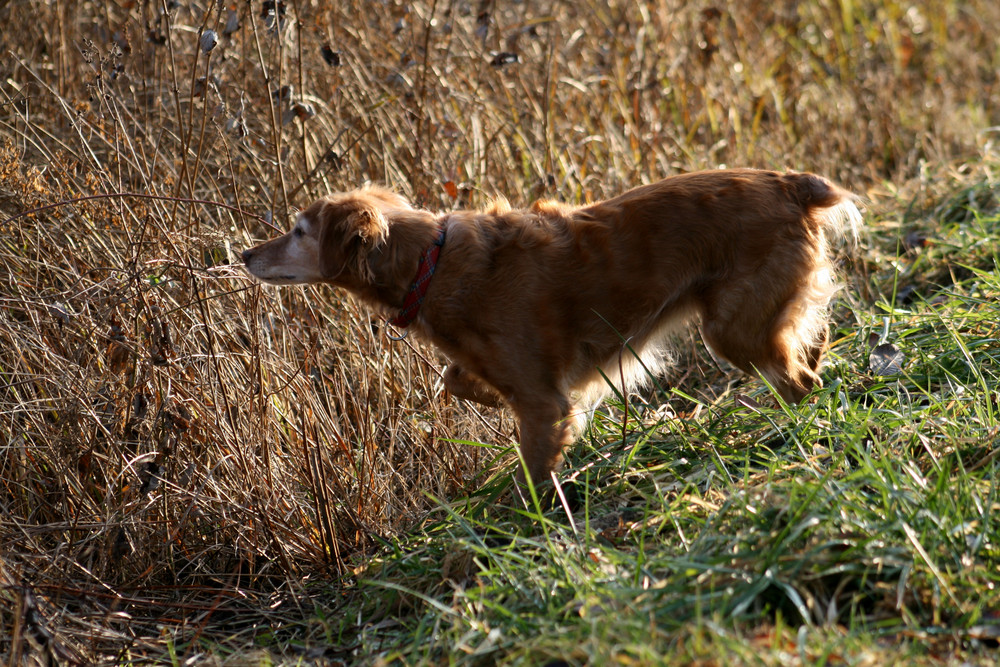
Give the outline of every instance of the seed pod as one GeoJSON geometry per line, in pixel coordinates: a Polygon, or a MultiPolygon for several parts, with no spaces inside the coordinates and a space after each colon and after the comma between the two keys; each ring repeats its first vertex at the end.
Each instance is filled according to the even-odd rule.
{"type": "Polygon", "coordinates": [[[312,104],[297,102],[293,105],[292,110],[299,119],[303,121],[316,115],[315,109],[312,104]]]}
{"type": "Polygon", "coordinates": [[[206,30],[201,36],[200,41],[200,45],[203,52],[207,54],[214,49],[218,42],[218,36],[214,30],[206,30]]]}
{"type": "Polygon", "coordinates": [[[338,67],[342,64],[340,51],[333,50],[329,44],[323,44],[321,51],[322,55],[327,64],[334,67],[338,67]]]}
{"type": "Polygon", "coordinates": [[[239,17],[235,5],[231,5],[228,9],[228,11],[226,23],[223,29],[223,34],[228,36],[236,32],[239,28],[239,17]]]}
{"type": "Polygon", "coordinates": [[[282,85],[277,91],[273,91],[272,95],[276,102],[283,103],[290,103],[295,95],[294,85],[282,85]]]}
{"type": "Polygon", "coordinates": [[[520,63],[520,60],[518,54],[511,52],[501,52],[494,55],[490,62],[493,67],[498,69],[508,65],[520,63]]]}

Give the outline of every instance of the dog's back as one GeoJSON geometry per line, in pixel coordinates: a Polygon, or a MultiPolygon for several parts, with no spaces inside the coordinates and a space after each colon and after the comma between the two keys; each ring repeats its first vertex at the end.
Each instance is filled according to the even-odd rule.
{"type": "Polygon", "coordinates": [[[825,306],[835,289],[824,229],[854,229],[860,220],[849,194],[818,176],[749,170],[730,170],[679,175],[628,192],[620,196],[579,209],[545,201],[532,206],[546,230],[563,229],[564,235],[522,259],[540,267],[539,283],[517,291],[524,309],[559,323],[556,329],[566,336],[567,382],[573,389],[594,395],[607,387],[596,368],[610,378],[639,379],[659,361],[659,343],[679,325],[700,314],[704,336],[713,350],[747,372],[761,371],[787,400],[799,399],[819,380],[815,373],[825,340],[825,306]],[[621,352],[626,341],[631,351],[621,352]]]}

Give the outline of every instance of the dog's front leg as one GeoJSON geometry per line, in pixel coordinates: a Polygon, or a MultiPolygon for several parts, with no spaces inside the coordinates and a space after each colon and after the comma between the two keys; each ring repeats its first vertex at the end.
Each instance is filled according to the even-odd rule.
{"type": "Polygon", "coordinates": [[[503,404],[503,400],[500,394],[478,377],[467,371],[457,364],[452,363],[444,373],[443,379],[446,387],[451,394],[457,397],[491,407],[497,407],[503,404]]]}
{"type": "Polygon", "coordinates": [[[569,401],[565,397],[556,395],[551,397],[534,397],[522,398],[515,395],[513,407],[518,417],[521,443],[521,452],[526,468],[518,473],[519,481],[523,481],[525,471],[536,485],[548,481],[551,477],[551,473],[557,469],[562,460],[562,451],[573,439],[573,420],[569,419],[570,407],[569,401]]]}

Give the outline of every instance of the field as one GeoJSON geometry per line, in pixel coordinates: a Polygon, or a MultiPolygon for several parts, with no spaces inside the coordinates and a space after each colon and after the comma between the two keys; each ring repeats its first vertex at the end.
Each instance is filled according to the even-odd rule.
{"type": "Polygon", "coordinates": [[[6,664],[651,665],[996,664],[1000,635],[1000,472],[1000,278],[997,274],[1000,158],[1000,5],[993,0],[746,2],[358,2],[113,2],[16,0],[0,4],[0,477],[0,659],[6,664]],[[825,385],[798,407],[781,404],[761,381],[719,367],[691,331],[673,344],[675,363],[645,391],[611,398],[567,457],[555,497],[517,503],[509,493],[518,437],[511,414],[453,400],[440,383],[446,360],[416,339],[391,340],[387,326],[347,295],[329,288],[261,288],[241,270],[238,251],[281,232],[314,197],[370,181],[388,184],[420,205],[435,210],[480,206],[499,193],[521,206],[541,197],[588,202],[667,175],[725,165],[820,172],[862,196],[866,225],[860,244],[837,246],[844,287],[837,295],[825,385]]]}

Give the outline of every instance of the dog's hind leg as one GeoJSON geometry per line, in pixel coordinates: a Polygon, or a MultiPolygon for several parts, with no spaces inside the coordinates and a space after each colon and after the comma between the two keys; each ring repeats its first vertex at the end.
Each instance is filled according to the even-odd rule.
{"type": "Polygon", "coordinates": [[[702,326],[702,334],[707,344],[717,353],[742,370],[749,373],[760,372],[786,401],[797,402],[822,383],[816,372],[825,346],[821,340],[801,340],[802,333],[794,322],[787,321],[776,326],[770,323],[784,318],[769,317],[763,313],[755,313],[726,320],[712,319],[711,314],[706,313],[702,326]]]}
{"type": "MultiPolygon", "coordinates": [[[[801,351],[797,349],[800,341],[792,340],[787,331],[774,334],[770,346],[771,364],[763,363],[756,365],[758,369],[782,397],[786,402],[799,402],[816,387],[822,386],[822,381],[812,366],[811,361],[807,362],[801,358],[801,351]]],[[[810,348],[807,353],[811,358],[816,349],[810,348]]]]}
{"type": "Polygon", "coordinates": [[[817,374],[827,347],[829,335],[826,327],[824,326],[817,332],[816,339],[806,350],[807,361],[811,370],[817,374]]]}

